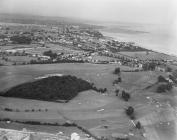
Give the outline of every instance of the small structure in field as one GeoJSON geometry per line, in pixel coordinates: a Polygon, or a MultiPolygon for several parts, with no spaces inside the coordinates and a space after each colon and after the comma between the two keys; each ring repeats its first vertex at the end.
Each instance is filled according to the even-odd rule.
{"type": "Polygon", "coordinates": [[[71,140],[80,140],[80,138],[79,134],[78,134],[74,132],[74,133],[71,134],[71,140]]]}

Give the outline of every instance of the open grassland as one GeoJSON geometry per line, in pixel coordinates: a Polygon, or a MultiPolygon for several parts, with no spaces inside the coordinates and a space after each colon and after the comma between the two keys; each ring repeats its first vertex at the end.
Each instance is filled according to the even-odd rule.
{"type": "MultiPolygon", "coordinates": [[[[33,80],[38,77],[43,76],[47,74],[57,74],[55,73],[67,75],[72,75],[87,81],[92,82],[99,88],[108,88],[109,91],[113,90],[112,89],[112,82],[117,78],[116,76],[112,74],[115,68],[120,66],[115,64],[106,65],[102,64],[103,65],[97,64],[68,64],[64,63],[66,64],[52,64],[38,65],[34,65],[14,66],[5,66],[0,68],[0,86],[1,84],[0,90],[3,90],[14,86],[19,84],[33,80]]],[[[129,70],[130,68],[125,66],[121,66],[122,70],[129,70]]]]}
{"type": "Polygon", "coordinates": [[[153,84],[157,82],[157,77],[160,75],[167,75],[161,72],[149,71],[143,71],[141,72],[133,72],[135,73],[129,72],[122,72],[122,78],[123,82],[119,84],[120,87],[127,90],[132,92],[136,90],[140,90],[146,88],[148,86],[153,84]]]}
{"type": "Polygon", "coordinates": [[[69,47],[64,47],[58,44],[54,44],[48,43],[44,46],[46,47],[42,47],[42,45],[38,44],[23,45],[15,44],[4,46],[0,46],[1,51],[12,50],[16,50],[16,48],[19,52],[20,50],[23,51],[23,50],[27,53],[39,54],[43,54],[44,50],[45,51],[51,50],[57,53],[63,52],[68,53],[66,52],[70,53],[75,52],[75,53],[82,52],[81,50],[73,50],[73,48],[71,48],[68,46],[69,47]]]}
{"type": "MultiPolygon", "coordinates": [[[[125,103],[124,102],[113,97],[102,95],[93,91],[89,91],[81,93],[80,94],[80,95],[72,100],[72,101],[66,104],[62,103],[57,103],[41,101],[24,99],[8,98],[0,97],[1,103],[1,111],[0,109],[1,118],[7,118],[7,117],[13,120],[26,121],[36,121],[52,123],[56,123],[62,124],[66,122],[67,120],[71,120],[83,127],[88,129],[93,133],[97,135],[96,131],[97,132],[101,128],[99,127],[104,128],[103,131],[105,131],[105,130],[104,126],[105,125],[109,125],[111,129],[109,133],[107,133],[107,135],[112,133],[112,130],[121,132],[126,133],[131,125],[130,121],[129,123],[129,118],[124,114],[124,110],[123,107],[125,103]],[[12,112],[4,111],[3,108],[10,108],[17,109],[20,111],[18,112],[12,112]],[[48,111],[47,112],[43,111],[39,112],[25,112],[26,109],[30,110],[35,109],[33,110],[38,110],[39,108],[42,110],[47,109],[48,111]],[[103,122],[104,119],[105,121],[104,125],[100,122],[103,122]],[[103,108],[105,109],[102,111],[98,111],[103,108]],[[112,127],[111,124],[115,124],[112,127]],[[121,124],[122,127],[118,126],[121,124]],[[129,126],[125,125],[128,124],[129,126]],[[115,105],[110,105],[113,104],[115,105]]],[[[99,136],[103,135],[103,133],[101,133],[97,136],[99,136]]],[[[3,124],[1,123],[0,123],[1,126],[3,124]]]]}

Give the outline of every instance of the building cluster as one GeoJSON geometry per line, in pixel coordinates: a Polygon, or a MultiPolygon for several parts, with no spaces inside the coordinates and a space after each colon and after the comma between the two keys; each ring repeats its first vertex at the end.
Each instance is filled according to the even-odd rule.
{"type": "Polygon", "coordinates": [[[69,136],[64,135],[63,131],[62,133],[61,131],[55,134],[53,133],[40,132],[36,132],[30,131],[24,128],[22,129],[24,130],[18,130],[8,129],[0,128],[0,140],[95,140],[92,137],[88,138],[86,133],[85,135],[81,136],[78,134],[74,132],[69,136]]]}

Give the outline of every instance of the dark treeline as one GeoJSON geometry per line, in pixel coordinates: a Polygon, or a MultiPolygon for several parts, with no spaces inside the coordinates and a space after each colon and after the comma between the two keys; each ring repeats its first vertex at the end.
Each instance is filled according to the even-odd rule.
{"type": "Polygon", "coordinates": [[[54,61],[50,60],[39,60],[41,61],[36,60],[32,60],[28,63],[31,64],[49,64],[62,63],[84,63],[84,61],[80,60],[72,60],[66,59],[63,59],[54,61]]]}
{"type": "Polygon", "coordinates": [[[18,123],[26,124],[33,125],[42,125],[53,126],[57,126],[72,127],[76,127],[82,131],[83,132],[87,134],[91,137],[92,137],[97,140],[103,140],[99,138],[94,135],[88,130],[81,126],[80,126],[77,124],[73,122],[67,123],[69,122],[66,122],[62,124],[56,123],[58,122],[54,123],[43,122],[37,121],[24,121],[12,120],[8,118],[3,118],[5,119],[0,119],[0,121],[4,122],[7,121],[18,123]]]}
{"type": "Polygon", "coordinates": [[[77,93],[88,90],[94,90],[103,93],[107,91],[107,89],[99,89],[95,87],[93,83],[90,83],[84,80],[77,78],[78,77],[67,75],[69,76],[63,76],[61,77],[55,76],[42,79],[31,82],[25,83],[14,87],[6,91],[1,93],[1,96],[10,97],[24,98],[29,99],[33,99],[49,101],[65,100],[67,102],[73,98],[79,94],[77,93]]]}
{"type": "Polygon", "coordinates": [[[45,51],[43,54],[43,55],[48,56],[52,59],[58,58],[57,57],[57,53],[53,53],[50,49],[49,51],[45,51]]]}
{"type": "Polygon", "coordinates": [[[10,39],[13,43],[18,44],[30,44],[32,42],[31,37],[27,36],[26,36],[14,35],[16,36],[12,36],[10,39]]]}

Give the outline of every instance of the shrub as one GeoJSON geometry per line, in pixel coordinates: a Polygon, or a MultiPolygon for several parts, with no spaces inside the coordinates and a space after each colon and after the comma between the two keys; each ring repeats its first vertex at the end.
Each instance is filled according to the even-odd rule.
{"type": "Polygon", "coordinates": [[[116,140],[129,140],[129,138],[116,138],[116,140]]]}
{"type": "Polygon", "coordinates": [[[167,67],[166,71],[168,72],[172,72],[172,68],[171,67],[167,67]]]}
{"type": "Polygon", "coordinates": [[[130,98],[130,94],[124,91],[122,91],[122,98],[126,101],[128,101],[130,98]]]}
{"type": "Polygon", "coordinates": [[[122,80],[120,76],[118,79],[118,82],[122,82],[122,80]]]}
{"type": "Polygon", "coordinates": [[[165,92],[166,90],[166,88],[164,84],[158,86],[156,91],[159,93],[165,92]]]}
{"type": "Polygon", "coordinates": [[[128,116],[132,119],[136,118],[134,116],[134,108],[130,106],[126,109],[126,112],[127,116],[128,116]]]}
{"type": "Polygon", "coordinates": [[[14,110],[9,108],[4,108],[5,112],[6,111],[12,112],[14,110]]]}
{"type": "Polygon", "coordinates": [[[140,122],[138,121],[136,124],[136,128],[139,129],[143,128],[142,127],[140,122]]]}
{"type": "Polygon", "coordinates": [[[113,81],[113,85],[120,83],[118,82],[122,82],[122,81],[121,77],[117,77],[119,78],[113,81]]]}
{"type": "Polygon", "coordinates": [[[158,77],[158,82],[169,82],[161,75],[159,76],[158,77]]]}
{"type": "Polygon", "coordinates": [[[156,92],[160,93],[168,91],[170,91],[173,87],[171,83],[165,83],[167,84],[162,84],[158,86],[156,92]]]}

